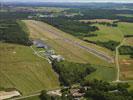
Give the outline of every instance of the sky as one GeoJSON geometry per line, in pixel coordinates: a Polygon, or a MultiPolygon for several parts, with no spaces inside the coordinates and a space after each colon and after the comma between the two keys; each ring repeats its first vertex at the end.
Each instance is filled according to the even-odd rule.
{"type": "Polygon", "coordinates": [[[4,2],[2,1],[7,2],[12,2],[16,1],[21,2],[111,2],[124,3],[122,2],[127,3],[133,3],[133,0],[0,0],[0,1],[4,2]]]}

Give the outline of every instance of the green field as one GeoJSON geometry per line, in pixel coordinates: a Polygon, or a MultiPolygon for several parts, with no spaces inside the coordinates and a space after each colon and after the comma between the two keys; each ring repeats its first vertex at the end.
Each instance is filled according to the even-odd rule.
{"type": "Polygon", "coordinates": [[[114,67],[110,67],[98,66],[94,65],[96,66],[94,66],[97,70],[86,77],[86,80],[91,80],[95,79],[107,81],[114,81],[116,77],[116,69],[114,67]]]}
{"type": "Polygon", "coordinates": [[[126,38],[123,45],[133,46],[133,37],[128,37],[130,38],[126,38]]]}
{"type": "Polygon", "coordinates": [[[121,30],[124,35],[133,35],[133,23],[123,22],[119,22],[118,24],[118,28],[121,30]]]}
{"type": "Polygon", "coordinates": [[[44,89],[48,90],[51,89],[58,88],[59,86],[59,82],[57,77],[55,73],[52,69],[51,65],[45,60],[40,58],[34,54],[30,47],[22,46],[14,44],[0,43],[0,70],[0,87],[9,88],[15,88],[19,90],[23,95],[26,95],[37,92],[44,89]]]}
{"type": "Polygon", "coordinates": [[[118,42],[120,42],[123,38],[124,35],[133,35],[133,23],[121,22],[119,22],[118,25],[118,27],[109,27],[105,25],[93,24],[99,28],[99,30],[91,33],[96,34],[99,36],[91,37],[87,37],[83,38],[91,41],[98,41],[105,42],[111,40],[118,42]]]}
{"type": "Polygon", "coordinates": [[[133,80],[133,73],[132,75],[133,71],[133,60],[127,55],[119,55],[120,71],[120,79],[123,80],[133,80]]]}
{"type": "Polygon", "coordinates": [[[119,42],[121,41],[123,37],[123,33],[118,29],[120,28],[114,27],[109,27],[105,25],[93,24],[99,28],[99,30],[91,33],[96,34],[98,35],[94,37],[87,37],[83,38],[91,41],[97,41],[106,42],[110,40],[116,41],[119,42]]]}
{"type": "Polygon", "coordinates": [[[133,14],[116,14],[119,16],[129,17],[133,17],[133,14]]]}

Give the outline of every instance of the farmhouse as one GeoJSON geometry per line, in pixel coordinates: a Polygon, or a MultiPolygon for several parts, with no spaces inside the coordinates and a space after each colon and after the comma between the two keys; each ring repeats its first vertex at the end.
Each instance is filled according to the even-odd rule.
{"type": "Polygon", "coordinates": [[[4,91],[0,91],[0,100],[8,99],[14,97],[21,96],[21,94],[17,91],[16,90],[8,92],[4,91]]]}
{"type": "Polygon", "coordinates": [[[70,92],[72,96],[73,96],[75,100],[79,100],[83,97],[85,93],[81,93],[80,90],[81,89],[70,89],[70,92]]]}

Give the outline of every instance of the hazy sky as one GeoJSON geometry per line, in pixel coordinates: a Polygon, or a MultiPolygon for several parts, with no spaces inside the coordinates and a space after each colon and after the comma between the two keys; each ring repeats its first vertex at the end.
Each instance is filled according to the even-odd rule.
{"type": "Polygon", "coordinates": [[[118,2],[118,3],[122,2],[133,3],[133,0],[0,0],[0,1],[4,1],[4,2],[8,1],[13,2],[14,1],[27,2],[31,1],[34,2],[118,2]]]}

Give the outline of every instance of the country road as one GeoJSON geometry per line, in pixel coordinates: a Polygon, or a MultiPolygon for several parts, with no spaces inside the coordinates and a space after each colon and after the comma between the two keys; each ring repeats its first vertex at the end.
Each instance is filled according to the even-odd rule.
{"type": "Polygon", "coordinates": [[[117,76],[115,81],[118,82],[120,82],[120,71],[119,58],[119,49],[123,44],[125,40],[124,38],[121,43],[116,47],[115,60],[117,71],[117,76]]]}
{"type": "Polygon", "coordinates": [[[83,45],[82,46],[79,42],[75,41],[71,40],[73,39],[67,38],[66,38],[57,32],[53,30],[50,30],[40,25],[38,25],[38,21],[32,21],[32,22],[34,25],[34,27],[39,27],[43,29],[43,30],[47,30],[49,32],[54,35],[56,35],[56,37],[59,37],[57,38],[64,40],[62,41],[67,42],[71,43],[71,44],[83,49],[92,54],[100,58],[101,59],[102,59],[110,63],[113,63],[114,61],[114,59],[106,54],[95,49],[94,48],[83,45]]]}
{"type": "MultiPolygon", "coordinates": [[[[18,100],[25,99],[30,97],[39,96],[41,93],[41,91],[36,91],[36,93],[30,95],[17,97],[16,98],[8,99],[11,100],[18,100]]],[[[47,93],[50,92],[54,91],[61,90],[61,88],[55,88],[57,89],[48,90],[47,93]]],[[[67,88],[69,87],[65,87],[63,88],[67,88]]]]}
{"type": "Polygon", "coordinates": [[[9,100],[19,100],[31,97],[38,96],[42,93],[37,93],[35,94],[34,94],[26,96],[19,97],[11,99],[9,100]]]}

